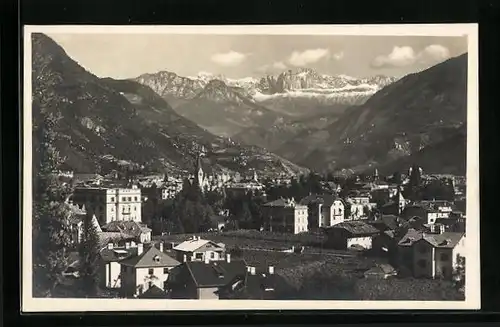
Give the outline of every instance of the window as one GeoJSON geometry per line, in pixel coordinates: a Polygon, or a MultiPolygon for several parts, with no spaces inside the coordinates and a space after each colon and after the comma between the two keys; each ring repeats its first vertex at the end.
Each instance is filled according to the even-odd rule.
{"type": "Polygon", "coordinates": [[[449,255],[444,253],[440,256],[441,261],[448,261],[449,259],[449,255]]]}
{"type": "Polygon", "coordinates": [[[154,273],[154,269],[153,268],[149,268],[148,270],[148,274],[151,275],[155,274],[154,273]]]}
{"type": "Polygon", "coordinates": [[[126,198],[124,197],[121,198],[122,201],[126,201],[126,198]]]}
{"type": "Polygon", "coordinates": [[[418,264],[420,268],[424,268],[428,265],[427,264],[426,260],[420,260],[419,259],[418,264]]]}
{"type": "Polygon", "coordinates": [[[164,274],[168,274],[169,272],[169,268],[163,268],[163,272],[164,274]]]}
{"type": "Polygon", "coordinates": [[[111,212],[114,212],[114,207],[111,207],[111,212]]]}
{"type": "Polygon", "coordinates": [[[195,255],[196,259],[201,259],[199,260],[203,259],[203,253],[196,253],[195,255]]]}
{"type": "Polygon", "coordinates": [[[114,196],[113,198],[112,196],[110,199],[111,202],[114,202],[115,200],[114,196]]]}
{"type": "Polygon", "coordinates": [[[213,259],[215,258],[215,253],[213,252],[210,253],[210,258],[213,259]]]}
{"type": "Polygon", "coordinates": [[[132,198],[130,197],[128,197],[127,201],[132,201],[132,198]]]}
{"type": "Polygon", "coordinates": [[[134,201],[138,201],[138,197],[136,195],[134,198],[134,201]]]}

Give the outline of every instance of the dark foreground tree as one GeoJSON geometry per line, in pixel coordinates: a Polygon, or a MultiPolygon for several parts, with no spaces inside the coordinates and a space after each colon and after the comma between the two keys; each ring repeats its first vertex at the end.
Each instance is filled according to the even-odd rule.
{"type": "Polygon", "coordinates": [[[34,139],[38,144],[34,147],[33,184],[33,227],[32,231],[33,277],[33,296],[38,297],[49,297],[54,296],[63,272],[68,266],[71,243],[68,220],[71,213],[64,201],[65,194],[63,189],[54,173],[63,161],[54,145],[56,137],[54,130],[59,119],[56,115],[45,112],[38,125],[34,125],[34,139]]]}
{"type": "Polygon", "coordinates": [[[101,263],[100,256],[100,250],[99,237],[97,227],[93,222],[93,214],[89,209],[85,218],[83,226],[83,233],[82,242],[79,247],[80,265],[80,287],[84,294],[85,294],[89,297],[94,297],[99,295],[100,280],[99,271],[101,263]]]}

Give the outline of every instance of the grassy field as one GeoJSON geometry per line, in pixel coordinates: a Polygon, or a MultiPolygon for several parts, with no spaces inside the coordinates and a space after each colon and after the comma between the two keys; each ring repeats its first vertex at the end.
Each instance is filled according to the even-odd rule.
{"type": "Polygon", "coordinates": [[[322,246],[324,239],[323,235],[305,233],[301,234],[284,234],[267,232],[263,232],[255,230],[236,230],[238,231],[218,232],[191,234],[179,234],[159,236],[152,238],[155,240],[162,240],[165,242],[174,242],[179,243],[189,239],[193,236],[198,236],[202,238],[225,244],[229,248],[237,246],[241,248],[262,249],[284,250],[289,249],[293,246],[298,247],[305,246],[305,252],[316,252],[320,251],[339,252],[323,248],[322,246]]]}

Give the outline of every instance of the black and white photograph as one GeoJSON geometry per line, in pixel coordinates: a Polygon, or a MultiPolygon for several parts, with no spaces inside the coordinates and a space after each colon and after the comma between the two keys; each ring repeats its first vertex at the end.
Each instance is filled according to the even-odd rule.
{"type": "Polygon", "coordinates": [[[252,310],[407,309],[480,309],[478,105],[477,24],[398,25],[84,26],[26,26],[24,30],[22,278],[22,311],[252,310]]]}

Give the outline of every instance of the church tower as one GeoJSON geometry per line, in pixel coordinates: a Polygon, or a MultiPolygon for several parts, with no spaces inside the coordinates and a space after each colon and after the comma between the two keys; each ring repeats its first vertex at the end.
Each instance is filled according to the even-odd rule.
{"type": "Polygon", "coordinates": [[[378,170],[379,169],[375,168],[373,178],[374,181],[378,181],[379,179],[379,175],[378,170]]]}
{"type": "Polygon", "coordinates": [[[199,187],[202,188],[203,186],[204,177],[204,173],[202,165],[201,156],[198,156],[197,161],[196,170],[195,175],[197,179],[199,187]]]}

